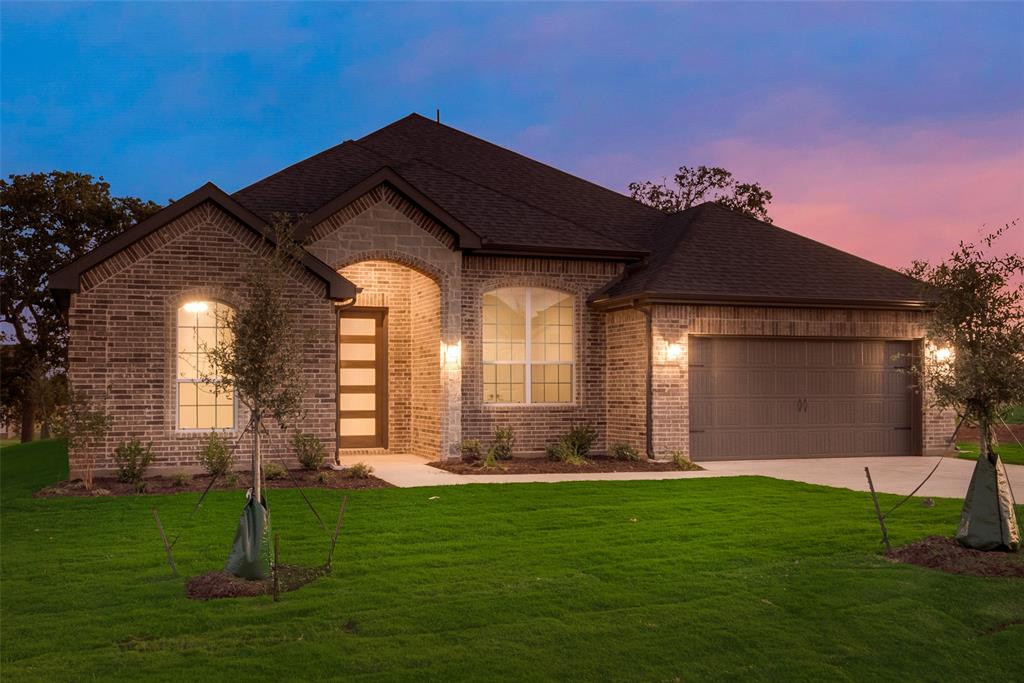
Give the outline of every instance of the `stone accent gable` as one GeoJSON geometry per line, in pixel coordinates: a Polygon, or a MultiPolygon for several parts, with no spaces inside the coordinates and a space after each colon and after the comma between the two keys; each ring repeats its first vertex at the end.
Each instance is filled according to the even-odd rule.
{"type": "MultiPolygon", "coordinates": [[[[107,441],[90,452],[70,453],[72,473],[81,471],[87,457],[94,458],[98,472],[113,469],[113,448],[133,437],[152,444],[156,456],[153,472],[195,469],[203,432],[178,430],[176,369],[177,309],[187,301],[198,299],[217,300],[236,307],[244,301],[247,278],[260,246],[260,237],[211,204],[200,206],[84,274],[82,292],[73,295],[70,304],[69,379],[74,389],[95,398],[107,396],[106,408],[114,420],[107,441]]],[[[306,408],[309,412],[301,427],[317,435],[330,449],[335,443],[336,314],[334,304],[325,298],[324,283],[297,264],[287,295],[299,316],[299,327],[308,339],[301,361],[307,382],[306,408]]],[[[272,458],[291,458],[290,435],[272,427],[266,453],[272,458]]],[[[248,437],[236,449],[236,463],[243,468],[250,457],[248,437]]],[[[239,434],[249,418],[239,405],[233,435],[239,434]]]]}
{"type": "Polygon", "coordinates": [[[376,188],[315,227],[306,246],[310,252],[362,289],[354,305],[388,307],[391,324],[395,325],[389,336],[389,383],[389,451],[411,452],[434,458],[456,456],[461,438],[461,365],[440,368],[440,345],[461,343],[462,256],[451,233],[387,186],[376,188]]]}
{"type": "Polygon", "coordinates": [[[455,249],[456,237],[449,230],[425,213],[418,207],[388,185],[380,185],[354,201],[313,228],[307,240],[307,244],[313,244],[321,240],[337,229],[341,228],[364,212],[381,204],[385,204],[449,249],[455,249]]]}

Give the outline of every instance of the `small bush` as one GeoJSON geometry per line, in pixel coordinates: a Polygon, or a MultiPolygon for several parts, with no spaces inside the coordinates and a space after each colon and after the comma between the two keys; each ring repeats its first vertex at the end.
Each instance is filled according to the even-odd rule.
{"type": "Polygon", "coordinates": [[[596,432],[588,423],[578,426],[574,426],[570,431],[559,438],[555,443],[550,445],[546,451],[549,459],[579,465],[587,462],[591,447],[596,439],[596,432]]]}
{"type": "Polygon", "coordinates": [[[670,453],[672,461],[677,469],[685,471],[693,471],[702,470],[703,468],[693,462],[684,454],[680,451],[674,451],[670,453]]]}
{"type": "Polygon", "coordinates": [[[373,467],[362,462],[359,462],[349,467],[347,473],[350,478],[357,479],[367,479],[373,474],[373,467]]]}
{"type": "Polygon", "coordinates": [[[611,449],[611,454],[614,459],[626,461],[637,462],[641,460],[641,453],[634,447],[627,443],[615,443],[611,449]]]}
{"type": "Polygon", "coordinates": [[[472,464],[480,461],[483,457],[483,447],[479,440],[475,439],[467,439],[462,442],[460,446],[461,456],[463,463],[472,464]]]}
{"type": "Polygon", "coordinates": [[[183,472],[180,472],[175,474],[172,478],[172,485],[179,488],[182,488],[188,485],[191,481],[191,475],[183,472]]]}
{"type": "Polygon", "coordinates": [[[206,438],[198,458],[200,464],[206,472],[213,476],[221,476],[230,471],[233,460],[229,438],[215,431],[211,431],[206,438]]]}
{"type": "Polygon", "coordinates": [[[133,437],[129,442],[121,445],[115,449],[114,458],[117,468],[117,479],[121,482],[126,483],[137,484],[142,481],[146,470],[151,463],[154,457],[151,449],[152,443],[144,446],[138,439],[133,437]]]}
{"type": "Polygon", "coordinates": [[[297,433],[293,436],[292,443],[297,460],[304,469],[311,471],[319,470],[323,466],[325,459],[325,450],[323,444],[315,435],[306,433],[297,433]]]}
{"type": "Polygon", "coordinates": [[[264,479],[268,481],[281,480],[287,476],[287,471],[282,465],[274,461],[267,461],[263,463],[263,473],[264,479]]]}
{"type": "Polygon", "coordinates": [[[492,456],[498,460],[508,460],[512,458],[513,452],[513,447],[515,439],[513,430],[508,427],[500,427],[496,429],[493,441],[489,450],[488,456],[492,456]]]}
{"type": "Polygon", "coordinates": [[[327,472],[320,472],[317,477],[317,482],[322,485],[325,485],[329,483],[330,479],[327,472]]]}

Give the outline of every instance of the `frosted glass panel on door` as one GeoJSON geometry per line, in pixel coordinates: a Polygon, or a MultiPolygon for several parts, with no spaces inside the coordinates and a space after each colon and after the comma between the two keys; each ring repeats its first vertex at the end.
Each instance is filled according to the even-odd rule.
{"type": "Polygon", "coordinates": [[[340,410],[345,411],[371,411],[376,409],[376,395],[373,393],[360,393],[356,394],[340,394],[340,410]]]}
{"type": "Polygon", "coordinates": [[[342,335],[348,335],[371,336],[375,335],[376,321],[372,318],[342,318],[340,331],[342,335]]]}
{"type": "Polygon", "coordinates": [[[372,343],[341,343],[341,359],[344,361],[371,361],[375,360],[376,353],[376,345],[372,343]]]}
{"type": "Polygon", "coordinates": [[[340,423],[341,437],[356,436],[373,436],[376,432],[376,420],[373,418],[341,418],[340,423]]]}
{"type": "Polygon", "coordinates": [[[340,372],[340,381],[343,386],[374,386],[376,383],[376,370],[373,368],[342,368],[340,372]]]}

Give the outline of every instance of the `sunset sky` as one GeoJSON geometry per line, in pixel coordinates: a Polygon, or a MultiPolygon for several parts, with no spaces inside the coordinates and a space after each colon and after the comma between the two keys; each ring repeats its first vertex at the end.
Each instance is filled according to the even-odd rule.
{"type": "MultiPolygon", "coordinates": [[[[960,240],[1024,215],[1024,4],[521,4],[363,5],[321,4],[2,4],[2,173],[73,169],[105,176],[116,194],[132,194],[165,202],[211,180],[229,192],[333,144],[365,134],[413,111],[430,116],[440,107],[443,122],[622,192],[630,181],[670,176],[678,165],[724,165],[742,180],[757,180],[776,194],[771,213],[777,224],[887,265],[904,266],[913,258],[940,258],[960,240]]],[[[1024,244],[1024,228],[1011,238],[1024,244]]]]}

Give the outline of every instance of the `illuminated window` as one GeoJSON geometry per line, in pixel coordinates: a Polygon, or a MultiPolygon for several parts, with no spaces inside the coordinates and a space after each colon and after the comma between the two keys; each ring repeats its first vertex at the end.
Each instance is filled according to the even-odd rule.
{"type": "Polygon", "coordinates": [[[483,351],[484,401],[491,403],[570,403],[573,399],[574,352],[573,333],[574,308],[572,295],[547,289],[531,288],[504,288],[483,295],[483,351]]]}
{"type": "Polygon", "coordinates": [[[226,339],[228,332],[223,326],[224,315],[230,312],[230,308],[220,303],[205,301],[186,302],[177,312],[177,423],[178,429],[232,429],[234,425],[234,405],[232,392],[214,382],[203,382],[211,373],[207,352],[226,339]]]}

